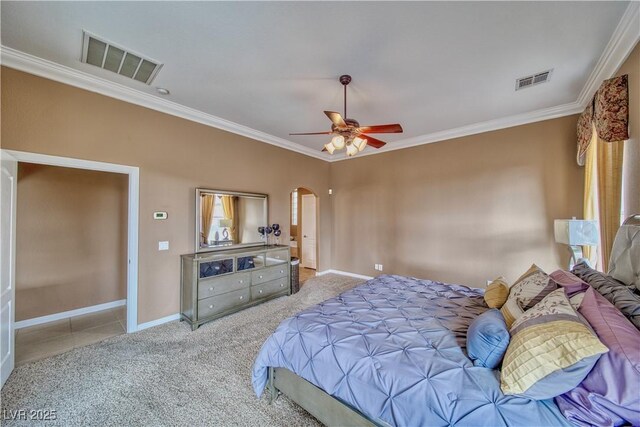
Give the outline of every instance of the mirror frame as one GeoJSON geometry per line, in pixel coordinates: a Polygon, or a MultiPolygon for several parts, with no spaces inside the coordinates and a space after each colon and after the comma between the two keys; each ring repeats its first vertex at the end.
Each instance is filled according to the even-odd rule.
{"type": "Polygon", "coordinates": [[[245,247],[252,247],[266,245],[266,241],[249,243],[241,243],[215,247],[200,247],[200,229],[202,225],[201,208],[201,195],[210,193],[234,196],[242,196],[263,199],[264,207],[264,213],[263,224],[268,226],[268,195],[260,193],[251,193],[223,190],[219,190],[204,188],[196,188],[195,220],[195,252],[198,253],[233,249],[245,247]]]}

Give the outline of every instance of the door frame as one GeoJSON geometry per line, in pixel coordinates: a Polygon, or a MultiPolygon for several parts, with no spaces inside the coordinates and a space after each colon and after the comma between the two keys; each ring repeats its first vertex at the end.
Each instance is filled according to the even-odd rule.
{"type": "MultiPolygon", "coordinates": [[[[315,267],[316,273],[318,270],[319,262],[318,255],[319,257],[319,252],[318,248],[319,244],[319,211],[319,198],[317,194],[308,188],[302,187],[298,187],[298,190],[302,188],[310,192],[310,194],[306,194],[300,195],[300,206],[298,207],[300,214],[300,225],[299,223],[300,231],[299,235],[302,235],[302,228],[304,221],[302,218],[303,209],[302,208],[302,201],[304,196],[313,196],[315,203],[315,249],[314,247],[315,255],[315,267]]],[[[301,267],[304,260],[302,256],[302,242],[299,242],[299,249],[301,257],[301,267]]]]}
{"type": "MultiPolygon", "coordinates": [[[[13,157],[19,162],[24,162],[45,165],[124,174],[128,175],[128,206],[127,267],[127,333],[137,332],[138,328],[138,270],[139,266],[138,257],[139,192],[139,167],[72,158],[47,155],[35,153],[2,149],[2,155],[8,154],[13,157]]],[[[15,266],[15,256],[12,261],[15,266]]]]}

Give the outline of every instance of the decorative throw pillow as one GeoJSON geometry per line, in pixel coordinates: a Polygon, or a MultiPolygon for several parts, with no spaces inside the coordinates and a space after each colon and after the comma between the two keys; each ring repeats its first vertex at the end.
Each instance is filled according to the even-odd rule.
{"type": "Polygon", "coordinates": [[[633,288],[629,287],[613,278],[589,267],[586,263],[578,263],[571,272],[594,288],[621,312],[640,330],[640,295],[634,292],[633,288]]]}
{"type": "Polygon", "coordinates": [[[470,325],[467,334],[467,351],[470,359],[474,361],[474,366],[480,366],[492,369],[496,368],[502,360],[509,343],[510,335],[506,325],[504,319],[499,310],[495,309],[490,309],[474,319],[470,325]]]}
{"type": "Polygon", "coordinates": [[[509,298],[500,310],[504,318],[507,327],[510,328],[514,321],[524,314],[524,311],[521,307],[517,298],[509,298]]]}
{"type": "Polygon", "coordinates": [[[518,278],[510,289],[509,295],[509,299],[513,298],[517,298],[522,309],[526,311],[534,306],[553,290],[557,289],[555,282],[549,280],[549,276],[544,271],[534,264],[532,266],[519,278],[518,278]]]}
{"type": "Polygon", "coordinates": [[[546,296],[541,302],[518,318],[510,328],[511,340],[504,358],[501,375],[501,388],[504,394],[521,396],[537,400],[545,400],[562,394],[576,387],[587,375],[602,354],[609,350],[603,345],[590,329],[579,318],[565,294],[564,289],[557,289],[546,296]]]}
{"type": "Polygon", "coordinates": [[[488,307],[493,308],[498,308],[502,307],[507,300],[509,293],[509,286],[504,278],[505,277],[500,276],[489,284],[485,290],[484,299],[488,307]]]}
{"type": "Polygon", "coordinates": [[[596,426],[640,425],[640,332],[608,301],[592,288],[583,293],[584,299],[579,311],[584,316],[599,338],[609,349],[608,353],[602,355],[596,364],[586,377],[578,386],[564,394],[555,398],[556,403],[565,417],[574,424],[584,426],[596,426]]]}

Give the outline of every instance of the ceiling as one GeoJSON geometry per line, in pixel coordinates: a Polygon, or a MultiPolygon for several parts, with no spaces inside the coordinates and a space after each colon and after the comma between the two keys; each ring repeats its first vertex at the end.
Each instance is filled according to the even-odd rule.
{"type": "Polygon", "coordinates": [[[331,125],[322,110],[342,111],[342,89],[337,76],[350,73],[354,80],[349,86],[349,115],[364,125],[400,122],[405,134],[379,135],[389,143],[385,149],[433,141],[465,127],[482,129],[482,123],[497,123],[507,117],[546,118],[536,112],[575,113],[580,106],[577,102],[630,2],[341,2],[186,2],[46,2],[2,2],[1,32],[4,61],[6,50],[28,54],[75,70],[73,76],[92,75],[126,88],[132,96],[192,114],[221,127],[322,158],[321,150],[327,136],[288,136],[290,132],[328,131],[331,125]],[[83,29],[165,64],[150,86],[80,62],[83,29]],[[550,82],[515,92],[515,79],[553,68],[550,82]],[[154,88],[158,86],[170,89],[171,95],[162,98],[154,88]]]}

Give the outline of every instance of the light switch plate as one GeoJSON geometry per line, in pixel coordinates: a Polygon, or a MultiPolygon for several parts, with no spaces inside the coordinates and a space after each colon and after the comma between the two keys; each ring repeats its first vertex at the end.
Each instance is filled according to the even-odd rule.
{"type": "Polygon", "coordinates": [[[167,241],[159,241],[158,244],[158,250],[160,251],[164,251],[169,250],[169,242],[167,241]]]}
{"type": "Polygon", "coordinates": [[[154,212],[153,217],[156,220],[165,220],[169,217],[168,216],[167,212],[164,212],[160,211],[158,212],[154,212]]]}

